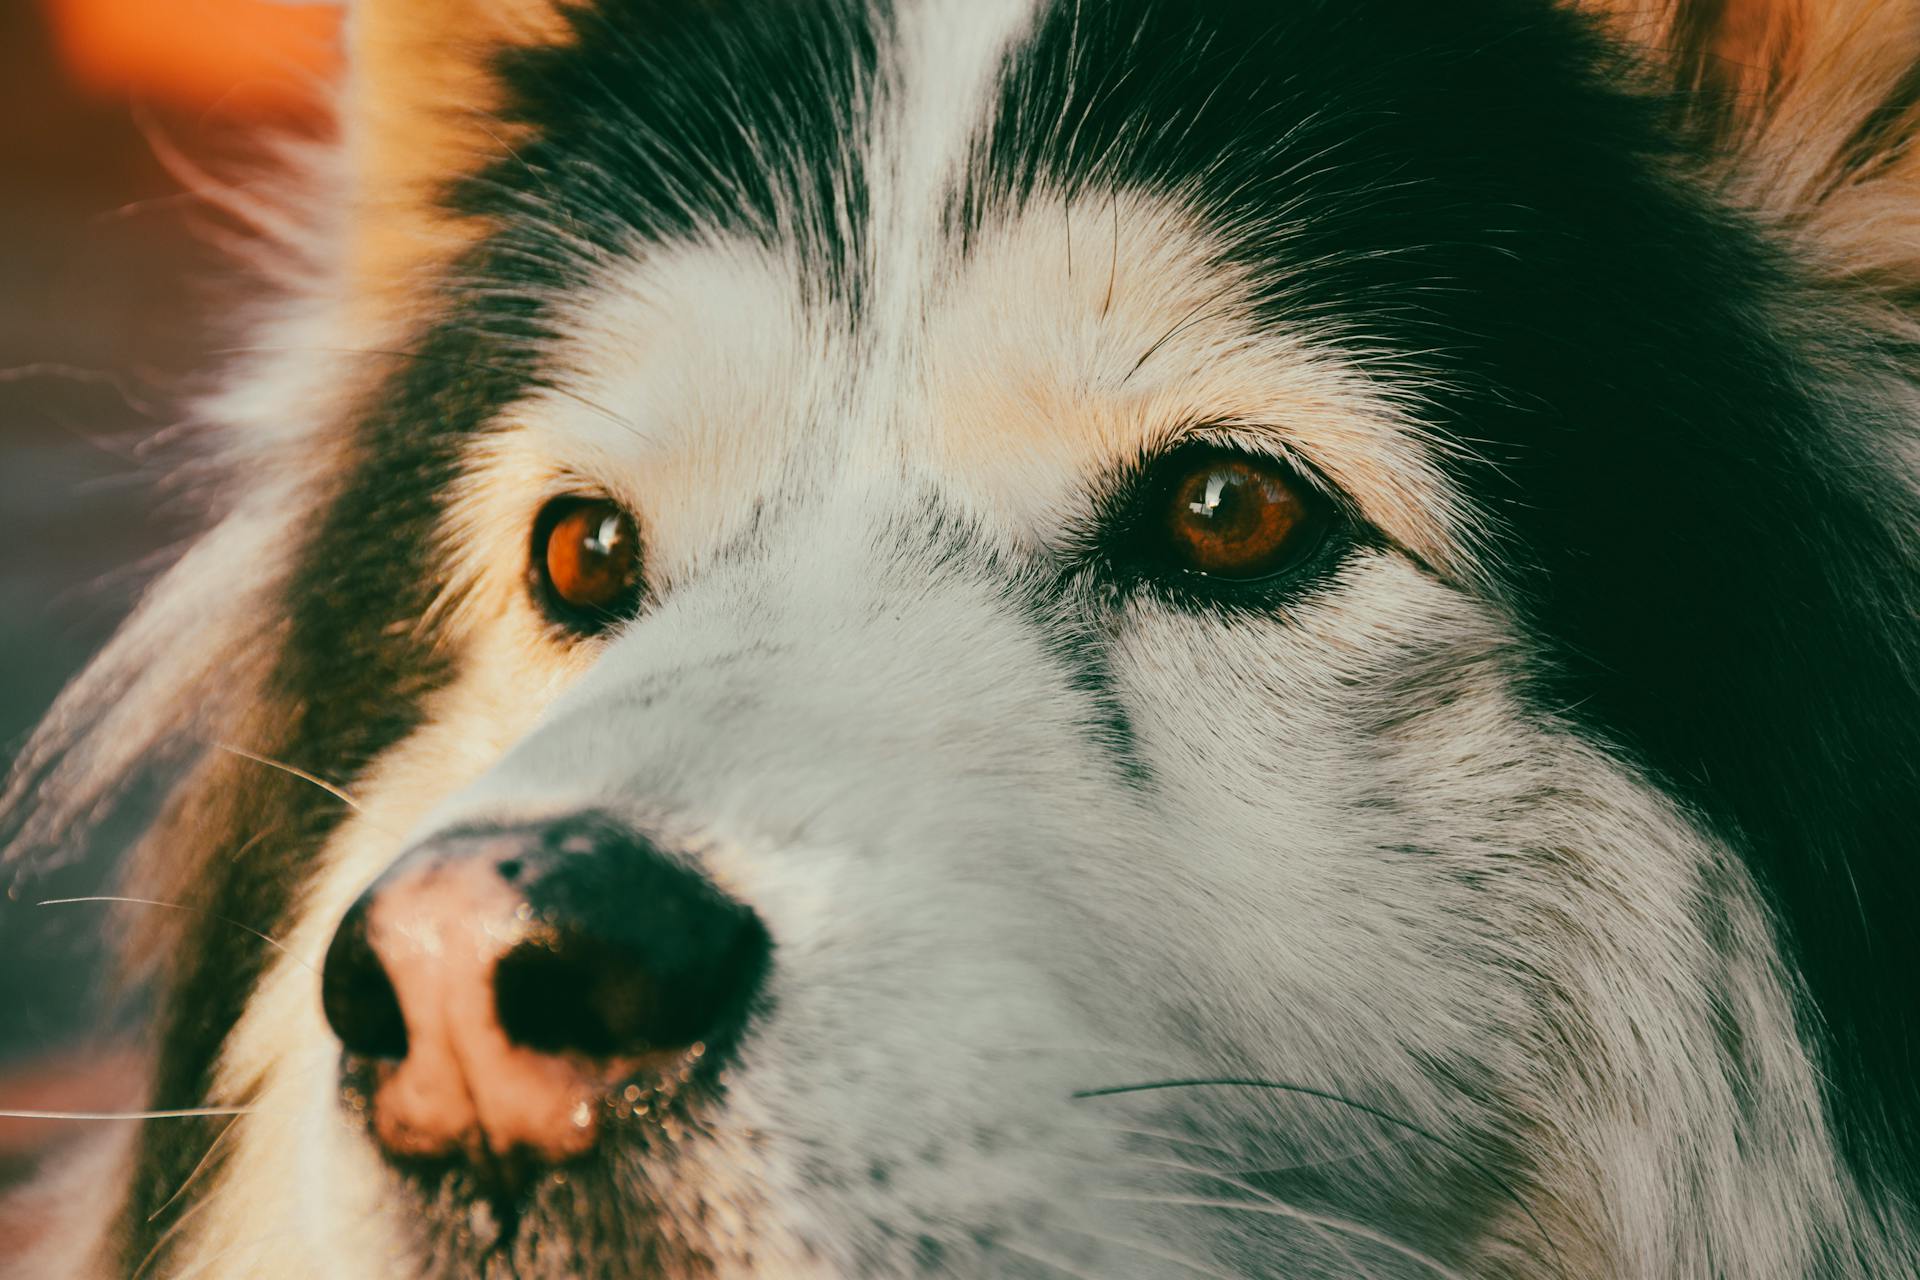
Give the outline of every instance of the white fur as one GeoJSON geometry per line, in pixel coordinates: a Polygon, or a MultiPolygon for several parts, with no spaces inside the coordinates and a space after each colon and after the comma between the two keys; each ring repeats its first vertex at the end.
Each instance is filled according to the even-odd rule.
{"type": "MultiPolygon", "coordinates": [[[[1765,915],[1737,861],[1606,749],[1522,708],[1511,687],[1531,655],[1511,621],[1469,591],[1483,546],[1409,405],[1301,334],[1255,328],[1197,228],[1171,203],[1125,191],[1110,205],[1041,200],[961,265],[929,251],[940,196],[985,110],[993,61],[1031,16],[1011,1],[916,8],[875,138],[875,338],[860,345],[806,305],[781,254],[718,238],[610,272],[561,316],[563,383],[511,407],[470,461],[441,535],[452,584],[440,603],[461,673],[364,782],[225,1054],[215,1099],[255,1103],[227,1140],[214,1187],[171,1242],[170,1275],[305,1280],[405,1273],[415,1239],[362,1132],[341,1108],[313,968],[346,904],[408,843],[456,822],[605,808],[677,837],[774,935],[773,1010],[742,1050],[710,1137],[687,1136],[652,1191],[687,1214],[680,1226],[722,1278],[908,1276],[931,1239],[954,1275],[1792,1276],[1856,1224],[1765,915]],[[1206,617],[1141,598],[1113,611],[1091,596],[1066,620],[1102,635],[1151,785],[1140,787],[1100,748],[1092,708],[1005,583],[1004,567],[1053,554],[1108,468],[1203,425],[1210,437],[1300,458],[1337,483],[1391,544],[1353,557],[1331,589],[1270,616],[1206,617]],[[542,627],[520,588],[527,526],[547,497],[604,490],[639,514],[657,605],[612,638],[568,647],[542,627]],[[1340,1093],[1397,1114],[1447,1145],[1309,1096],[1215,1088],[1073,1102],[1076,1088],[1209,1075],[1254,1075],[1340,1093]],[[1346,1208],[1301,1207],[1252,1188],[1238,1170],[1317,1165],[1329,1170],[1346,1208]],[[1422,1214],[1450,1181],[1488,1216],[1464,1237],[1422,1214]],[[1515,1200],[1480,1184],[1449,1146],[1522,1169],[1515,1200]],[[971,526],[958,554],[939,555],[927,508],[937,499],[971,526]],[[1134,374],[1140,352],[1212,297],[1222,302],[1134,374]],[[1721,1019],[1738,1024],[1746,1057],[1729,1060],[1721,1019]]],[[[121,645],[177,658],[135,682],[85,767],[106,779],[147,748],[169,690],[207,687],[228,651],[158,643],[207,609],[242,615],[277,579],[254,555],[299,503],[270,485],[184,566],[121,645]]],[[[311,366],[262,373],[251,394],[273,405],[301,403],[311,366]]],[[[263,648],[257,619],[220,624],[231,645],[263,648]]],[[[91,715],[129,686],[109,682],[74,695],[91,715]]]]}

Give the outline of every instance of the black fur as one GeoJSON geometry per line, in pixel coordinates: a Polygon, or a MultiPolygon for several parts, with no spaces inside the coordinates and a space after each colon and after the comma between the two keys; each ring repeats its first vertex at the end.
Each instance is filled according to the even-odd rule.
{"type": "MultiPolygon", "coordinates": [[[[288,608],[285,644],[269,680],[268,701],[286,712],[276,740],[245,744],[264,755],[350,788],[367,765],[418,725],[421,699],[451,674],[423,622],[439,583],[432,536],[464,442],[535,375],[521,341],[532,334],[517,301],[454,299],[447,319],[380,383],[350,442],[360,461],[329,496],[284,590],[288,608]]],[[[346,812],[342,804],[318,787],[249,760],[216,765],[249,771],[234,811],[216,826],[192,819],[161,825],[204,837],[209,828],[227,832],[227,848],[206,857],[195,903],[204,912],[179,950],[184,962],[168,983],[160,1011],[154,1108],[191,1108],[204,1104],[220,1049],[272,954],[263,939],[230,923],[286,920],[311,858],[346,812]]],[[[144,1259],[195,1200],[179,1193],[219,1134],[219,1121],[146,1126],[124,1221],[129,1258],[144,1259]]]]}
{"type": "Polygon", "coordinates": [[[509,96],[504,118],[529,127],[533,137],[503,162],[459,186],[452,199],[460,209],[503,219],[503,241],[517,244],[541,273],[552,263],[555,283],[577,283],[597,263],[579,242],[612,257],[632,254],[637,246],[682,243],[718,233],[798,249],[808,296],[857,306],[866,276],[864,234],[869,204],[858,146],[877,94],[885,8],[851,0],[603,0],[568,12],[573,35],[564,43],[508,53],[499,66],[509,96]]]}
{"type": "Polygon", "coordinates": [[[954,198],[959,233],[1039,192],[1183,191],[1228,238],[1232,258],[1258,275],[1274,322],[1336,349],[1351,336],[1397,353],[1378,375],[1414,381],[1464,455],[1455,473],[1505,539],[1499,562],[1510,604],[1548,649],[1532,696],[1626,749],[1702,813],[1739,849],[1773,905],[1806,988],[1805,1031],[1829,1047],[1830,1097],[1854,1163],[1910,1187],[1915,1163],[1914,973],[1919,972],[1920,693],[1915,686],[1913,563],[1904,542],[1920,519],[1861,415],[1811,370],[1814,359],[1913,368],[1916,354],[1864,335],[1838,303],[1825,301],[1747,221],[1693,194],[1674,177],[1694,140],[1672,126],[1687,114],[1628,84],[1623,61],[1575,16],[1518,0],[1435,6],[1425,0],[1080,4],[1058,0],[1029,45],[1009,59],[997,126],[981,145],[983,175],[954,198]]]}

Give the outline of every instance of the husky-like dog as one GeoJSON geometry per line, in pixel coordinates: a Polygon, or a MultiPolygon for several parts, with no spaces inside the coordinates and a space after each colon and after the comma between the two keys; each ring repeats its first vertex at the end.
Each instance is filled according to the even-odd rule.
{"type": "Polygon", "coordinates": [[[37,1193],[64,1216],[23,1276],[705,1278],[1910,1277],[1919,1272],[1920,498],[1920,5],[1893,0],[581,0],[368,0],[354,9],[340,143],[296,200],[302,274],[211,418],[225,462],[224,514],[53,712],[11,789],[17,849],[44,859],[134,774],[172,760],[180,777],[124,892],[153,902],[130,954],[159,987],[151,1108],[37,1193]]]}

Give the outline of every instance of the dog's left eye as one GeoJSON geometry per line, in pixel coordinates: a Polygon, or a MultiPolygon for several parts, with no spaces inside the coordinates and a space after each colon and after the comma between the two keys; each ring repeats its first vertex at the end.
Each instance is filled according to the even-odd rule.
{"type": "Polygon", "coordinates": [[[1173,568],[1230,582],[1271,578],[1300,563],[1319,543],[1327,523],[1328,504],[1304,478],[1276,459],[1224,450],[1208,449],[1176,455],[1160,468],[1147,530],[1173,568]]]}
{"type": "Polygon", "coordinates": [[[640,539],[631,515],[607,499],[569,497],[550,502],[535,522],[530,569],[536,596],[553,619],[575,631],[592,633],[633,614],[642,592],[640,539]]]}

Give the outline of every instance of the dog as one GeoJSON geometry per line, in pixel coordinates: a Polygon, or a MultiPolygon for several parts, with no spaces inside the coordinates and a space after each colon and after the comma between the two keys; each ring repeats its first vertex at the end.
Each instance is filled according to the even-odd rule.
{"type": "Polygon", "coordinates": [[[353,9],[338,142],[299,158],[284,199],[241,208],[283,231],[265,255],[286,289],[204,416],[217,519],[50,714],[10,784],[16,870],[46,862],[137,776],[169,777],[169,799],[127,869],[127,906],[128,968],[156,989],[150,1104],[26,1192],[57,1224],[20,1276],[711,1278],[1902,1277],[1920,1273],[1914,976],[1920,973],[1920,5],[1884,0],[366,0],[353,9]]]}

